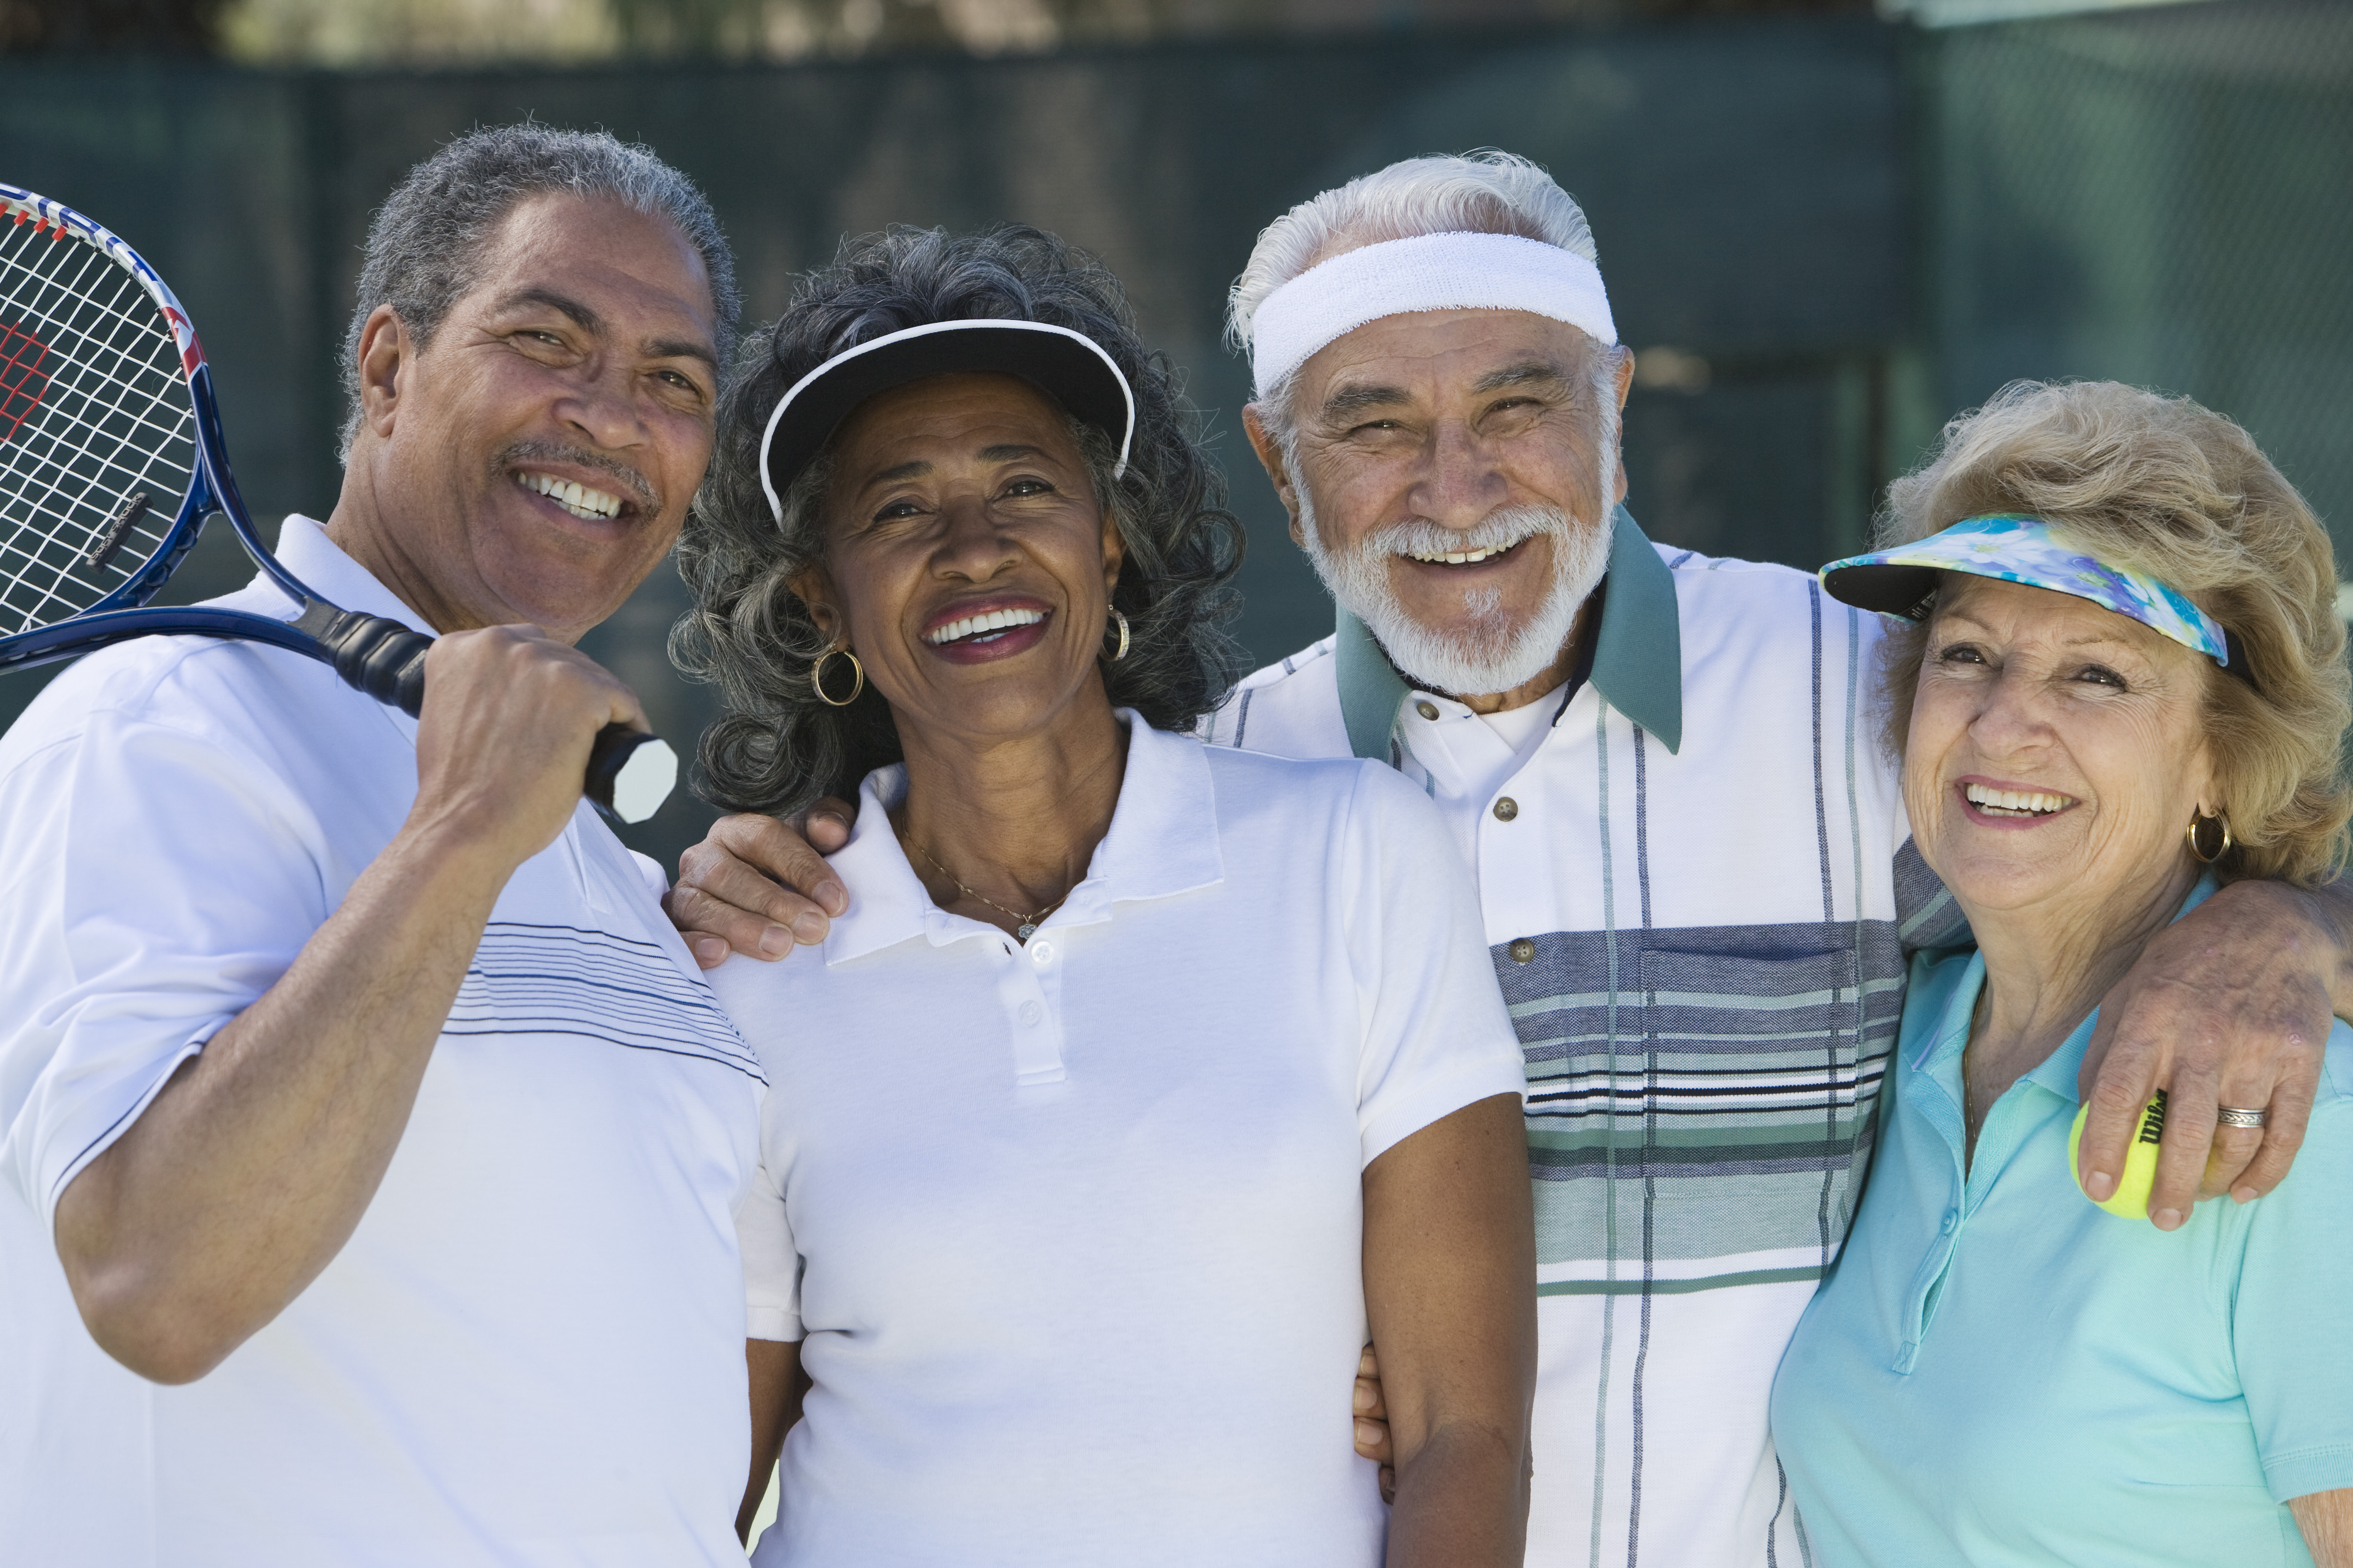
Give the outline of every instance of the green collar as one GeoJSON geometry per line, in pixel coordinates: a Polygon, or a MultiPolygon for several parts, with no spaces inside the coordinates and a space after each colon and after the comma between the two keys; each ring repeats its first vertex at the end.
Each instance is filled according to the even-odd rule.
{"type": "MultiPolygon", "coordinates": [[[[1604,599],[1589,681],[1612,707],[1675,752],[1680,750],[1682,712],[1679,611],[1673,575],[1622,505],[1616,510],[1608,573],[1609,591],[1604,599]]],[[[1399,703],[1410,689],[1366,627],[1344,607],[1336,612],[1335,673],[1343,715],[1354,755],[1391,763],[1391,734],[1399,703]]]]}

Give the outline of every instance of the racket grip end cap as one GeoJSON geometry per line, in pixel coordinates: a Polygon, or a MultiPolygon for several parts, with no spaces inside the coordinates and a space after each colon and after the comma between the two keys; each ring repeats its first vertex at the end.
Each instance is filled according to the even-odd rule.
{"type": "Polygon", "coordinates": [[[584,793],[594,805],[622,824],[634,826],[655,816],[673,791],[678,773],[677,754],[659,737],[617,723],[606,726],[598,734],[592,749],[584,793]]]}

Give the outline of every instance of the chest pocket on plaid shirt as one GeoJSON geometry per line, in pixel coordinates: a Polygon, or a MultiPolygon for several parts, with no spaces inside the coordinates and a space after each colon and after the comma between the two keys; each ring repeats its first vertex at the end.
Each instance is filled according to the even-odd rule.
{"type": "MultiPolygon", "coordinates": [[[[1801,1142],[1818,1145],[1834,1124],[1848,1123],[1856,1110],[1861,1040],[1868,1032],[1856,952],[1845,950],[1764,958],[1652,950],[1641,954],[1641,1068],[1646,1109],[1690,1127],[1725,1117],[1746,1130],[1761,1158],[1787,1159],[1793,1148],[1766,1157],[1764,1150],[1779,1141],[1755,1137],[1785,1120],[1801,1142]]],[[[1620,1046],[1620,1080],[1634,1067],[1620,1046]]]]}

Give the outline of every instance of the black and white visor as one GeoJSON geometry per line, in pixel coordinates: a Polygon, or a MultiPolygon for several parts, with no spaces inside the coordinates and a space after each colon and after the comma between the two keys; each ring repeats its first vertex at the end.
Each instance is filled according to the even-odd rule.
{"type": "Polygon", "coordinates": [[[1063,327],[1029,321],[977,319],[933,322],[885,334],[837,354],[803,376],[781,398],[769,417],[760,449],[762,486],[775,519],[783,521],[782,495],[849,415],[869,398],[901,385],[940,374],[992,372],[1021,377],[1056,399],[1072,416],[1103,432],[1116,446],[1115,479],[1124,473],[1134,432],[1135,402],[1129,383],[1106,351],[1089,337],[1063,327]]]}

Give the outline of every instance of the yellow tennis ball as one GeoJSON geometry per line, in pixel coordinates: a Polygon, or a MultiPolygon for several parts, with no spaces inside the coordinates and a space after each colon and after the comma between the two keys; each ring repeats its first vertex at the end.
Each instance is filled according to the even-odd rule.
{"type": "MultiPolygon", "coordinates": [[[[2123,1217],[2146,1220],[2157,1173],[2166,1110],[2167,1092],[2160,1088],[2146,1106],[2131,1142],[2114,1194],[2095,1206],[2123,1217]]],[[[2079,1146],[2090,1107],[2087,1101],[2079,1110],[2072,1127],[2068,1147],[2069,1170],[2080,1183],[2079,1146]]]]}

